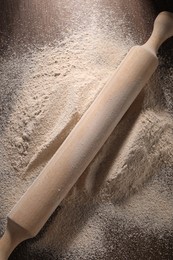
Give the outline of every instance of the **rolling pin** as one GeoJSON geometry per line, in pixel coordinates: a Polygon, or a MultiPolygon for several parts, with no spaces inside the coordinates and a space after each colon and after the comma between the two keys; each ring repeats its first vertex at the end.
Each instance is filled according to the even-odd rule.
{"type": "Polygon", "coordinates": [[[24,240],[34,237],[40,230],[57,207],[81,175],[103,145],[112,132],[115,127],[149,79],[156,69],[158,65],[158,59],[156,55],[159,47],[165,40],[173,35],[173,14],[168,12],[162,12],[156,18],[153,31],[148,41],[143,46],[136,46],[131,49],[118,68],[112,78],[102,90],[98,96],[74,128],[61,146],[47,164],[40,174],[10,212],[7,218],[7,227],[5,232],[0,241],[0,260],[4,260],[8,258],[11,253],[18,244],[24,240]]]}

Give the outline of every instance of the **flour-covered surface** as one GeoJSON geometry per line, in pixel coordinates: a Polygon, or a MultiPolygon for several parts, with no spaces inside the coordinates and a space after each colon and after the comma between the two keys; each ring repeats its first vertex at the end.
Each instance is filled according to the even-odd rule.
{"type": "MultiPolygon", "coordinates": [[[[157,259],[172,260],[173,252],[173,101],[173,88],[172,41],[170,40],[160,51],[160,66],[150,81],[132,105],[103,147],[81,177],[36,238],[23,242],[13,253],[9,259],[31,259],[91,260],[157,259]]],[[[135,15],[130,24],[127,18],[131,9],[124,9],[123,1],[118,1],[112,7],[110,2],[106,5],[100,1],[95,1],[87,23],[84,10],[89,13],[90,7],[88,0],[83,7],[78,5],[79,12],[73,13],[71,22],[74,30],[64,33],[60,39],[55,40],[50,44],[44,44],[37,46],[23,47],[23,52],[17,53],[15,42],[0,58],[0,153],[0,231],[2,235],[5,228],[7,214],[65,139],[111,76],[125,55],[132,46],[142,41],[145,37],[145,26],[140,24],[142,17],[138,20],[137,12],[142,10],[139,3],[134,12],[135,15]],[[138,33],[133,33],[134,28],[138,29],[138,33]],[[83,17],[81,24],[77,21],[83,17]],[[140,33],[138,22],[141,27],[140,33]]],[[[69,2],[68,8],[63,7],[65,14],[71,8],[73,1],[69,2]]],[[[58,8],[63,8],[60,0],[58,8]]],[[[68,22],[64,28],[69,26],[68,22]]],[[[150,17],[148,13],[148,22],[150,17]]]]}

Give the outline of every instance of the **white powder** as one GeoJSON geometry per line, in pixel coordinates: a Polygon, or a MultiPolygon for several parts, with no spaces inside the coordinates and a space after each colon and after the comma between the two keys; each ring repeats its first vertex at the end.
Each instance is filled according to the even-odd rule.
{"type": "MultiPolygon", "coordinates": [[[[108,259],[110,254],[121,245],[121,249],[130,246],[129,238],[131,233],[137,237],[142,232],[148,235],[156,236],[172,230],[173,198],[170,194],[173,190],[170,186],[173,161],[172,147],[173,143],[173,120],[171,116],[171,100],[170,89],[172,77],[172,69],[170,68],[167,75],[168,84],[164,86],[164,80],[159,80],[165,69],[158,71],[151,81],[147,89],[140,95],[86,171],[73,189],[38,237],[39,238],[27,243],[28,251],[31,259],[38,259],[43,253],[46,259],[99,259],[108,259]],[[160,93],[161,85],[164,95],[160,93]]],[[[1,140],[0,155],[1,189],[0,193],[1,199],[0,212],[1,234],[4,228],[6,216],[8,212],[65,139],[75,125],[103,87],[134,42],[130,40],[123,41],[121,34],[117,29],[116,34],[112,35],[101,33],[96,35],[88,31],[73,35],[54,47],[48,46],[25,54],[21,57],[1,58],[1,117],[1,140]]],[[[124,253],[127,249],[121,250],[122,259],[126,259],[124,253]]]]}
{"type": "MultiPolygon", "coordinates": [[[[6,166],[8,174],[3,173],[1,183],[1,194],[2,198],[1,213],[3,219],[11,207],[20,197],[44,165],[48,161],[95,98],[129,49],[134,44],[130,39],[127,43],[119,42],[110,35],[103,34],[91,35],[90,31],[74,35],[57,44],[57,47],[45,46],[44,48],[24,54],[20,57],[15,56],[4,58],[1,57],[1,102],[1,142],[2,142],[1,155],[5,157],[2,161],[1,168],[2,174],[6,166]],[[12,202],[5,203],[4,198],[6,198],[12,202]],[[36,173],[33,169],[38,168],[36,173]],[[17,182],[17,187],[13,184],[17,182]]],[[[121,34],[117,32],[117,38],[121,34]]]]}
{"type": "Polygon", "coordinates": [[[14,58],[7,61],[3,61],[2,78],[2,86],[9,84],[8,88],[13,89],[15,85],[20,84],[14,94],[12,107],[13,113],[9,115],[7,122],[8,126],[5,129],[3,135],[6,140],[5,144],[13,167],[18,171],[23,171],[32,155],[37,152],[39,145],[46,145],[58,137],[69,122],[72,121],[72,128],[94,99],[105,83],[122,59],[125,54],[133,43],[129,41],[128,45],[120,44],[105,35],[97,35],[92,37],[86,32],[80,35],[75,35],[61,43],[61,47],[45,47],[39,52],[24,55],[21,59],[14,58]],[[8,78],[8,73],[12,70],[17,77],[11,81],[8,78]],[[14,66],[17,62],[17,68],[20,67],[18,72],[14,66]]]}

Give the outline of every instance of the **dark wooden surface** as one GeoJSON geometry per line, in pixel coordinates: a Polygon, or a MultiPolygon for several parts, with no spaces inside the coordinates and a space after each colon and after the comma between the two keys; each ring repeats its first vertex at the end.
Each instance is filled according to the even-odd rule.
{"type": "Polygon", "coordinates": [[[11,47],[15,51],[21,51],[21,49],[26,49],[28,45],[35,46],[37,47],[46,44],[52,44],[53,41],[62,39],[66,35],[71,34],[80,30],[84,30],[90,25],[93,18],[96,20],[97,26],[96,30],[103,27],[103,17],[107,16],[110,10],[112,14],[109,18],[109,30],[112,30],[114,26],[114,18],[117,14],[118,9],[123,11],[127,20],[130,24],[130,32],[124,31],[124,34],[134,32],[142,40],[148,36],[147,34],[152,23],[154,10],[151,5],[149,0],[142,1],[136,0],[131,1],[127,0],[123,1],[119,0],[114,1],[110,0],[106,0],[102,1],[98,0],[94,1],[90,0],[83,1],[75,0],[30,0],[0,0],[0,50],[2,54],[11,47]]]}
{"type": "Polygon", "coordinates": [[[124,31],[124,34],[130,33],[134,33],[139,42],[140,43],[147,38],[152,28],[152,21],[157,13],[163,10],[173,10],[173,5],[172,1],[154,0],[147,0],[143,1],[135,0],[123,0],[125,1],[117,0],[94,0],[96,1],[88,0],[84,1],[76,0],[23,0],[0,0],[0,54],[2,55],[6,50],[19,51],[19,53],[23,50],[28,49],[28,45],[31,47],[38,47],[45,44],[51,44],[56,40],[61,40],[66,35],[71,34],[80,30],[85,30],[86,27],[90,26],[93,16],[96,20],[97,24],[97,29],[102,28],[103,22],[102,16],[104,17],[108,14],[110,10],[112,15],[108,18],[109,22],[108,30],[113,30],[114,26],[114,17],[117,16],[117,10],[123,11],[126,19],[130,25],[130,31],[124,31]]]}
{"type": "MultiPolygon", "coordinates": [[[[164,1],[153,1],[147,0],[143,1],[137,0],[116,0],[118,1],[110,0],[101,1],[88,0],[84,1],[76,0],[0,0],[0,55],[4,55],[8,52],[14,52],[19,54],[31,48],[38,48],[46,44],[54,44],[55,41],[63,39],[63,37],[74,33],[80,30],[85,30],[86,27],[89,26],[97,10],[97,26],[96,30],[102,27],[102,16],[106,16],[111,11],[113,16],[108,18],[110,21],[108,30],[113,30],[114,26],[114,16],[117,15],[117,8],[123,10],[129,25],[130,30],[124,31],[124,34],[128,33],[132,33],[136,34],[136,38],[139,44],[147,38],[152,27],[152,22],[157,12],[164,9],[164,1]]],[[[129,260],[130,260],[130,249],[134,256],[135,249],[136,251],[136,259],[167,259],[167,260],[171,259],[173,251],[172,250],[171,241],[173,236],[170,234],[164,239],[160,239],[155,236],[141,239],[138,235],[138,231],[134,230],[134,234],[131,234],[131,239],[124,242],[122,238],[121,244],[125,243],[129,248],[129,260]],[[159,258],[161,253],[164,258],[159,258]],[[144,253],[140,257],[140,251],[144,253]]],[[[40,253],[36,258],[25,251],[26,249],[24,242],[12,255],[10,258],[11,260],[20,259],[54,259],[50,253],[49,257],[40,252],[40,253]]],[[[165,1],[167,5],[166,9],[169,10],[169,1],[165,1]]],[[[117,257],[118,251],[114,252],[117,257]]],[[[118,259],[122,259],[120,255],[118,259]]]]}
{"type": "MultiPolygon", "coordinates": [[[[26,0],[25,1],[19,0],[0,0],[0,49],[1,53],[12,45],[15,51],[21,48],[25,48],[29,44],[33,44],[40,45],[50,43],[55,40],[60,39],[67,33],[71,34],[79,30],[84,29],[89,26],[92,19],[95,14],[95,10],[99,11],[99,15],[97,18],[98,29],[102,27],[102,17],[111,9],[112,17],[117,14],[117,8],[123,10],[127,19],[130,23],[131,31],[139,35],[143,38],[148,37],[147,33],[152,24],[154,13],[157,13],[162,10],[169,10],[173,11],[173,5],[172,1],[154,0],[147,0],[143,1],[135,0],[127,0],[123,1],[119,0],[114,1],[110,0],[99,1],[85,0],[87,1],[71,0],[26,0]]],[[[113,18],[109,17],[111,25],[111,19],[112,21],[112,28],[114,24],[113,18]]]]}

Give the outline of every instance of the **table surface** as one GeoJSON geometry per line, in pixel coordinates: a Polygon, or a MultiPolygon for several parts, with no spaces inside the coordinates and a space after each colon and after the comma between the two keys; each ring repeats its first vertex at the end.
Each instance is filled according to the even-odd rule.
{"type": "MultiPolygon", "coordinates": [[[[46,44],[53,45],[55,41],[62,40],[64,36],[70,35],[80,30],[85,30],[86,27],[91,26],[93,19],[97,25],[93,29],[95,33],[102,27],[103,19],[111,13],[111,16],[107,17],[109,20],[109,25],[108,30],[113,30],[114,24],[114,16],[117,15],[117,9],[119,9],[121,14],[122,10],[129,25],[129,29],[123,32],[125,35],[129,33],[134,35],[136,42],[141,43],[145,41],[149,35],[152,28],[152,23],[157,12],[163,8],[163,1],[157,1],[147,0],[143,1],[135,0],[118,0],[114,1],[110,0],[88,0],[84,1],[76,0],[48,0],[27,0],[23,1],[19,0],[0,0],[0,55],[5,55],[6,53],[13,52],[20,54],[26,51],[30,48],[40,48],[46,44]]],[[[150,246],[146,240],[140,241],[134,241],[134,246],[138,246],[138,251],[146,244],[148,248],[145,256],[141,256],[141,259],[166,259],[166,258],[159,258],[160,251],[164,256],[164,251],[169,260],[173,252],[170,243],[170,237],[167,238],[167,243],[163,245],[159,240],[153,240],[150,246]],[[158,254],[157,248],[161,248],[158,254]]],[[[17,249],[9,259],[18,259],[18,251],[17,249]]],[[[22,246],[18,250],[23,251],[22,246]]]]}

